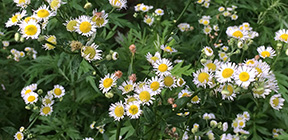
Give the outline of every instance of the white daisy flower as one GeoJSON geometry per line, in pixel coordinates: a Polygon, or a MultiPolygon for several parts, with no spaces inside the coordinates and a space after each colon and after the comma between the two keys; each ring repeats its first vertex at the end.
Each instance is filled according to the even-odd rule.
{"type": "Polygon", "coordinates": [[[195,96],[191,99],[191,103],[195,104],[199,104],[201,100],[198,96],[197,94],[196,96],[195,96]]]}
{"type": "Polygon", "coordinates": [[[71,19],[67,21],[65,21],[67,22],[63,24],[66,26],[67,31],[72,32],[76,30],[77,20],[75,19],[71,19]]]}
{"type": "Polygon", "coordinates": [[[212,83],[211,81],[213,76],[208,70],[208,68],[203,68],[195,72],[193,72],[193,77],[194,77],[193,81],[196,86],[198,87],[202,86],[202,87],[206,88],[206,85],[211,85],[212,83]]]}
{"type": "Polygon", "coordinates": [[[222,124],[222,128],[223,132],[226,132],[228,128],[228,124],[229,123],[225,122],[222,124]]]}
{"type": "Polygon", "coordinates": [[[138,98],[140,102],[141,100],[141,104],[145,105],[145,104],[149,106],[150,105],[154,102],[152,101],[156,99],[153,97],[151,97],[155,95],[155,94],[149,87],[145,86],[143,86],[143,87],[137,90],[136,92],[138,93],[138,98]]]}
{"type": "Polygon", "coordinates": [[[53,94],[55,98],[59,98],[65,95],[65,90],[63,86],[59,85],[54,85],[53,92],[53,94]]]}
{"type": "Polygon", "coordinates": [[[275,52],[272,47],[269,46],[269,48],[268,46],[266,50],[265,47],[266,46],[261,46],[257,48],[257,50],[259,54],[260,57],[265,58],[267,57],[272,58],[277,55],[275,53],[275,52]]]}
{"type": "Polygon", "coordinates": [[[140,9],[141,5],[145,5],[142,3],[137,4],[135,7],[134,5],[134,9],[136,12],[140,11],[140,9]]]}
{"type": "Polygon", "coordinates": [[[120,121],[120,119],[123,119],[125,114],[125,113],[124,109],[125,110],[123,103],[122,105],[122,101],[118,101],[120,102],[117,102],[113,104],[110,105],[109,110],[109,116],[114,118],[116,121],[120,121]]]}
{"type": "Polygon", "coordinates": [[[244,111],[243,114],[243,118],[247,121],[251,120],[250,119],[250,114],[246,111],[244,111]]]}
{"type": "Polygon", "coordinates": [[[127,6],[127,0],[109,0],[109,2],[113,8],[114,7],[120,9],[124,8],[124,10],[127,6]]]}
{"type": "Polygon", "coordinates": [[[236,65],[233,63],[229,63],[229,62],[227,63],[222,63],[217,71],[216,70],[215,76],[218,82],[223,83],[227,82],[231,82],[234,74],[237,69],[236,70],[236,65]]]}
{"type": "Polygon", "coordinates": [[[244,87],[242,88],[247,88],[250,84],[252,82],[256,79],[253,78],[256,76],[256,72],[255,69],[245,66],[239,66],[237,70],[236,72],[235,70],[234,79],[237,85],[244,87]]]}
{"type": "Polygon", "coordinates": [[[10,27],[14,25],[18,25],[17,24],[25,15],[26,17],[26,10],[21,11],[23,12],[18,12],[14,14],[13,15],[10,19],[9,17],[9,19],[5,24],[6,27],[10,27]]]}
{"type": "Polygon", "coordinates": [[[282,107],[284,104],[285,99],[281,98],[281,94],[275,94],[277,95],[273,95],[270,99],[270,102],[269,102],[272,108],[279,111],[281,108],[282,110],[282,107]]]}
{"type": "Polygon", "coordinates": [[[82,140],[94,140],[94,138],[88,137],[87,137],[82,140]]]}
{"type": "Polygon", "coordinates": [[[53,105],[54,103],[53,96],[46,95],[42,100],[42,104],[45,105],[53,105]]]}
{"type": "Polygon", "coordinates": [[[232,14],[228,11],[225,11],[221,14],[224,14],[222,15],[226,17],[231,15],[232,14]]]}
{"type": "Polygon", "coordinates": [[[96,25],[92,22],[91,17],[90,17],[83,15],[81,16],[77,19],[77,23],[75,29],[76,27],[76,32],[80,34],[88,37],[92,35],[92,34],[96,32],[96,25]]]}
{"type": "Polygon", "coordinates": [[[228,46],[223,46],[221,49],[226,52],[230,49],[229,48],[228,46]]]}
{"type": "Polygon", "coordinates": [[[145,16],[144,18],[144,22],[150,26],[152,25],[154,21],[154,17],[150,16],[145,16]]]}
{"type": "Polygon", "coordinates": [[[34,12],[35,17],[40,21],[43,20],[48,20],[51,16],[55,16],[57,14],[53,11],[49,10],[49,6],[43,5],[41,6],[35,11],[34,12]]]}
{"type": "Polygon", "coordinates": [[[48,2],[50,7],[51,7],[52,10],[57,11],[58,7],[59,9],[61,5],[66,4],[66,2],[64,2],[61,0],[47,0],[47,2],[48,2]]]}
{"type": "Polygon", "coordinates": [[[203,64],[202,65],[208,68],[209,71],[214,71],[219,68],[219,67],[221,63],[222,62],[220,62],[216,59],[215,58],[214,63],[212,60],[208,60],[203,64]]]}
{"type": "Polygon", "coordinates": [[[25,52],[21,51],[19,53],[20,57],[24,57],[25,56],[25,52]]]}
{"type": "Polygon", "coordinates": [[[213,49],[211,47],[205,46],[203,49],[204,52],[206,56],[212,56],[213,54],[213,49]]]}
{"type": "Polygon", "coordinates": [[[122,89],[122,94],[125,94],[130,92],[134,90],[134,88],[136,85],[137,84],[133,83],[134,82],[130,80],[128,81],[124,81],[120,87],[119,88],[121,91],[122,89]]]}
{"type": "Polygon", "coordinates": [[[51,43],[52,44],[47,43],[43,44],[43,48],[45,48],[45,50],[52,50],[56,47],[50,44],[58,45],[57,44],[56,37],[55,35],[48,35],[50,36],[45,36],[45,40],[51,43]]]}
{"type": "Polygon", "coordinates": [[[221,6],[218,8],[219,13],[220,12],[221,12],[225,11],[225,7],[221,6]]]}
{"type": "Polygon", "coordinates": [[[35,91],[37,88],[37,84],[35,83],[30,85],[29,85],[25,87],[21,90],[21,95],[24,99],[24,96],[31,92],[35,91]]]}
{"type": "Polygon", "coordinates": [[[107,74],[103,79],[102,77],[100,81],[99,88],[104,92],[102,93],[107,93],[112,87],[116,85],[116,81],[117,79],[115,75],[113,74],[107,74]]]}
{"type": "Polygon", "coordinates": [[[163,81],[164,87],[166,87],[170,89],[170,91],[172,87],[173,88],[177,87],[176,82],[176,81],[175,77],[171,75],[168,75],[163,77],[163,81]]]}
{"type": "Polygon", "coordinates": [[[203,4],[205,8],[209,8],[210,4],[209,2],[204,2],[204,4],[203,4]]]}
{"type": "Polygon", "coordinates": [[[149,79],[148,82],[150,88],[154,93],[155,94],[160,94],[163,87],[164,87],[163,78],[161,77],[158,78],[157,76],[153,77],[151,78],[153,79],[149,79]]]}
{"type": "Polygon", "coordinates": [[[96,9],[94,10],[93,11],[92,22],[94,22],[96,26],[97,27],[99,28],[104,26],[108,23],[108,19],[106,18],[108,18],[108,14],[103,10],[101,12],[97,12],[97,9],[96,9]]]}
{"type": "Polygon", "coordinates": [[[10,41],[2,41],[2,43],[4,47],[8,47],[10,43],[8,42],[10,41]]]}
{"type": "Polygon", "coordinates": [[[186,81],[182,78],[180,76],[177,80],[177,83],[176,83],[178,87],[181,87],[186,84],[186,81]]]}
{"type": "Polygon", "coordinates": [[[159,16],[160,16],[164,15],[164,11],[161,9],[159,8],[155,10],[155,14],[159,16]]]}
{"type": "Polygon", "coordinates": [[[129,104],[130,102],[139,101],[138,95],[134,94],[133,96],[127,95],[127,97],[125,99],[125,104],[129,104]]]}
{"type": "Polygon", "coordinates": [[[262,61],[263,60],[259,60],[259,62],[258,60],[254,68],[256,69],[257,73],[257,77],[264,77],[262,78],[267,77],[268,77],[270,69],[270,67],[267,63],[262,61]]]}
{"type": "Polygon", "coordinates": [[[140,116],[142,112],[141,108],[140,107],[140,103],[138,102],[131,102],[125,106],[126,114],[128,116],[132,119],[138,119],[140,116]]]}
{"type": "Polygon", "coordinates": [[[161,54],[158,52],[157,51],[153,57],[149,51],[146,55],[146,59],[152,64],[156,62],[156,61],[161,59],[161,54]]]}
{"type": "Polygon", "coordinates": [[[282,29],[278,31],[274,34],[276,34],[274,38],[275,41],[279,40],[280,41],[284,41],[282,42],[288,43],[288,30],[282,29]]]}
{"type": "Polygon", "coordinates": [[[187,23],[179,23],[181,24],[177,24],[179,25],[177,26],[181,32],[187,31],[190,27],[191,26],[187,23]]]}
{"type": "Polygon", "coordinates": [[[24,140],[24,134],[22,132],[18,131],[19,132],[15,133],[14,138],[16,140],[24,140]]]}
{"type": "Polygon", "coordinates": [[[231,15],[231,20],[237,20],[238,19],[238,15],[234,14],[231,15]]]}
{"type": "Polygon", "coordinates": [[[218,90],[220,93],[221,91],[222,98],[223,100],[227,99],[233,101],[235,100],[233,99],[237,97],[236,96],[235,90],[232,84],[224,84],[220,86],[218,90]]]}
{"type": "Polygon", "coordinates": [[[186,97],[190,97],[192,94],[188,89],[185,89],[181,90],[178,94],[178,98],[186,97]]]}
{"type": "Polygon", "coordinates": [[[258,62],[257,60],[253,58],[254,59],[247,59],[244,63],[245,65],[250,67],[254,67],[258,62]]]}
{"type": "Polygon", "coordinates": [[[140,11],[145,12],[147,12],[151,9],[153,9],[153,6],[150,6],[142,4],[141,6],[140,4],[140,11]]]}
{"type": "Polygon", "coordinates": [[[199,4],[201,4],[205,1],[203,0],[198,0],[197,3],[199,4]]]}
{"type": "Polygon", "coordinates": [[[34,92],[30,92],[24,96],[24,100],[26,104],[32,104],[38,101],[38,94],[34,92]]]}
{"type": "Polygon", "coordinates": [[[161,45],[160,48],[165,52],[167,52],[171,54],[175,52],[177,52],[177,50],[167,45],[161,45]]]}
{"type": "Polygon", "coordinates": [[[12,0],[18,5],[15,5],[22,8],[26,8],[27,6],[28,5],[29,5],[31,1],[29,0],[12,0]]]}
{"type": "Polygon", "coordinates": [[[112,60],[115,60],[115,62],[118,58],[119,57],[118,52],[113,52],[112,55],[112,60]]]}
{"type": "Polygon", "coordinates": [[[213,30],[217,32],[218,31],[220,30],[218,24],[214,25],[213,26],[213,30]]]}
{"type": "Polygon", "coordinates": [[[170,71],[171,71],[173,67],[172,68],[172,64],[168,59],[164,58],[163,59],[157,60],[156,63],[154,63],[152,64],[154,69],[155,70],[157,75],[160,76],[166,76],[171,74],[170,71]]]}
{"type": "Polygon", "coordinates": [[[53,107],[50,105],[45,105],[41,107],[40,111],[40,115],[45,116],[51,115],[51,114],[53,111],[53,107]]]}
{"type": "Polygon", "coordinates": [[[211,33],[212,29],[210,26],[205,26],[203,30],[203,32],[207,35],[211,33]]]}
{"type": "Polygon", "coordinates": [[[244,31],[240,29],[236,26],[232,27],[231,26],[227,28],[226,33],[229,37],[231,37],[242,40],[245,40],[247,37],[248,32],[246,31],[244,31]]]}
{"type": "Polygon", "coordinates": [[[22,36],[23,37],[27,39],[31,38],[32,39],[37,39],[41,31],[39,23],[38,25],[35,20],[31,20],[27,23],[24,21],[22,21],[20,25],[19,25],[22,36]]]}
{"type": "Polygon", "coordinates": [[[102,58],[101,55],[102,50],[97,50],[97,49],[99,46],[94,43],[92,45],[88,46],[83,46],[81,49],[81,56],[90,62],[92,61],[99,60],[102,58]]]}

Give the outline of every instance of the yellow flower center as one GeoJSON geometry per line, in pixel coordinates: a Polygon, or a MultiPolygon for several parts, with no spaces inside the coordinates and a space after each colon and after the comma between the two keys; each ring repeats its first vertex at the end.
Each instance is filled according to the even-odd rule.
{"type": "Polygon", "coordinates": [[[226,54],[225,53],[221,53],[220,56],[220,57],[224,57],[226,54]]]}
{"type": "Polygon", "coordinates": [[[54,10],[56,10],[59,6],[58,7],[59,3],[59,0],[52,0],[51,4],[50,2],[50,7],[54,10]]]}
{"type": "Polygon", "coordinates": [[[11,18],[12,23],[13,22],[14,23],[18,21],[18,17],[21,15],[18,14],[14,16],[11,18]]]}
{"type": "Polygon", "coordinates": [[[29,96],[27,99],[28,102],[32,102],[37,98],[34,96],[29,96]]]}
{"type": "Polygon", "coordinates": [[[206,33],[209,33],[211,31],[210,28],[206,27],[205,30],[206,33]]]}
{"type": "Polygon", "coordinates": [[[164,51],[171,52],[174,50],[169,46],[167,46],[164,50],[164,51]]]}
{"type": "Polygon", "coordinates": [[[103,25],[105,21],[104,18],[95,16],[93,16],[92,19],[92,21],[96,23],[97,26],[99,26],[103,25]]]}
{"type": "Polygon", "coordinates": [[[252,64],[252,66],[255,62],[252,60],[248,60],[246,63],[247,65],[252,64]]]}
{"type": "Polygon", "coordinates": [[[163,12],[161,10],[157,10],[157,13],[160,14],[163,12]]]}
{"type": "Polygon", "coordinates": [[[268,51],[263,51],[262,53],[261,51],[261,56],[265,58],[268,57],[270,57],[270,52],[268,51]]]}
{"type": "Polygon", "coordinates": [[[119,8],[123,5],[122,4],[120,0],[113,0],[111,4],[113,4],[111,5],[117,8],[119,8]]]}
{"type": "Polygon", "coordinates": [[[134,101],[136,101],[138,100],[134,97],[130,97],[129,99],[128,97],[127,104],[134,101]]]}
{"type": "MultiPolygon", "coordinates": [[[[86,55],[85,56],[89,55],[89,58],[92,59],[95,57],[96,53],[96,52],[94,48],[90,46],[86,46],[84,51],[82,52],[86,55]]],[[[83,48],[84,48],[84,47],[83,46],[83,48]]]]}
{"type": "Polygon", "coordinates": [[[167,71],[168,67],[166,64],[160,64],[158,68],[159,71],[162,72],[163,72],[167,71]]]}
{"type": "Polygon", "coordinates": [[[258,73],[262,73],[263,71],[258,67],[254,68],[256,69],[258,73]]]}
{"type": "Polygon", "coordinates": [[[157,62],[155,61],[159,59],[159,58],[155,56],[151,57],[151,59],[155,62],[157,62]]]}
{"type": "Polygon", "coordinates": [[[202,83],[206,81],[207,83],[209,80],[209,74],[205,72],[203,72],[199,74],[198,77],[198,81],[200,81],[202,83]]]}
{"type": "Polygon", "coordinates": [[[239,80],[243,82],[244,82],[248,81],[250,77],[249,73],[245,72],[241,72],[239,75],[239,80]]]}
{"type": "Polygon", "coordinates": [[[184,81],[181,77],[178,82],[179,85],[181,85],[185,82],[184,81]]]}
{"type": "Polygon", "coordinates": [[[111,78],[106,78],[103,82],[104,89],[105,88],[107,88],[111,87],[112,83],[113,83],[113,79],[111,78]]]}
{"type": "Polygon", "coordinates": [[[273,104],[276,106],[278,106],[279,102],[279,98],[277,96],[276,98],[272,100],[273,104]]]}
{"type": "Polygon", "coordinates": [[[222,7],[218,10],[220,11],[224,11],[224,8],[222,7]]]}
{"type": "Polygon", "coordinates": [[[150,84],[150,88],[154,91],[157,91],[155,90],[159,89],[160,85],[160,83],[156,81],[155,81],[150,84]]]}
{"type": "Polygon", "coordinates": [[[146,24],[147,22],[148,24],[152,22],[152,19],[151,18],[147,18],[146,20],[146,24]]]}
{"type": "Polygon", "coordinates": [[[49,114],[51,110],[51,108],[47,106],[48,107],[43,107],[42,112],[45,114],[49,114]]]}
{"type": "Polygon", "coordinates": [[[208,25],[210,23],[208,22],[210,21],[207,20],[203,21],[204,26],[205,25],[208,25]]]}
{"type": "MultiPolygon", "coordinates": [[[[56,37],[55,36],[51,36],[46,40],[49,42],[55,45],[57,44],[56,39],[56,37]]],[[[46,43],[46,45],[48,48],[50,50],[55,48],[53,45],[46,43]]]]}
{"type": "Polygon", "coordinates": [[[133,85],[129,84],[125,86],[124,85],[124,90],[127,92],[131,91],[133,87],[133,85]]]}
{"type": "Polygon", "coordinates": [[[144,11],[148,10],[147,9],[147,7],[145,6],[141,9],[144,11]]]}
{"type": "Polygon", "coordinates": [[[286,33],[283,34],[279,37],[283,40],[288,41],[288,34],[284,34],[286,33]]]}
{"type": "Polygon", "coordinates": [[[114,114],[118,117],[122,117],[124,114],[124,110],[123,106],[119,105],[116,107],[115,106],[114,114]]]}
{"type": "Polygon", "coordinates": [[[44,104],[50,104],[51,102],[52,101],[48,98],[46,98],[44,102],[46,103],[44,104]]]}
{"type": "Polygon", "coordinates": [[[17,137],[18,140],[24,139],[23,138],[22,133],[18,133],[16,137],[17,137]]]}
{"type": "Polygon", "coordinates": [[[234,37],[238,38],[242,38],[243,37],[243,33],[242,32],[238,30],[239,31],[235,31],[232,35],[234,37]]]}
{"type": "Polygon", "coordinates": [[[199,98],[197,95],[195,96],[191,99],[193,101],[191,102],[196,102],[200,99],[199,98]]]}
{"type": "Polygon", "coordinates": [[[88,21],[85,21],[81,23],[79,27],[80,31],[84,33],[87,33],[91,30],[92,26],[88,21]]]}
{"type": "Polygon", "coordinates": [[[207,66],[209,70],[211,70],[215,71],[216,69],[216,65],[213,63],[209,63],[205,65],[207,66]]]}
{"type": "Polygon", "coordinates": [[[238,124],[235,120],[232,125],[236,128],[238,127],[238,124]]]}
{"type": "Polygon", "coordinates": [[[31,92],[33,90],[29,89],[25,91],[25,95],[31,92]]]}
{"type": "Polygon", "coordinates": [[[225,68],[222,72],[222,76],[223,78],[227,78],[231,77],[234,72],[234,70],[230,68],[225,68]]]}
{"type": "Polygon", "coordinates": [[[66,26],[66,29],[69,31],[73,31],[76,29],[74,27],[76,26],[77,22],[76,20],[72,20],[68,22],[66,26]]]}
{"type": "Polygon", "coordinates": [[[38,11],[37,14],[38,17],[43,18],[48,17],[50,13],[49,12],[49,11],[45,9],[42,9],[38,11]]]}
{"type": "Polygon", "coordinates": [[[168,76],[164,78],[164,85],[170,87],[174,82],[173,78],[169,76],[168,76]]]}
{"type": "Polygon", "coordinates": [[[36,34],[38,29],[37,28],[35,25],[27,25],[24,29],[25,34],[30,35],[35,35],[36,34]]]}
{"type": "Polygon", "coordinates": [[[57,96],[61,95],[62,92],[60,88],[56,88],[55,90],[54,88],[54,92],[57,96]]]}
{"type": "Polygon", "coordinates": [[[226,85],[228,86],[223,86],[223,89],[221,90],[228,90],[229,92],[228,96],[231,96],[233,93],[233,87],[230,85],[226,85]]]}
{"type": "Polygon", "coordinates": [[[244,126],[244,122],[242,121],[240,121],[239,124],[240,126],[244,126]]]}
{"type": "Polygon", "coordinates": [[[141,93],[140,91],[139,98],[142,102],[148,102],[150,100],[151,96],[149,92],[147,91],[142,91],[141,93]]]}
{"type": "Polygon", "coordinates": [[[182,97],[189,97],[190,95],[189,94],[185,92],[185,93],[182,94],[182,97]]]}
{"type": "Polygon", "coordinates": [[[138,110],[138,106],[136,105],[131,105],[129,109],[129,113],[133,115],[137,114],[139,109],[138,110]]]}

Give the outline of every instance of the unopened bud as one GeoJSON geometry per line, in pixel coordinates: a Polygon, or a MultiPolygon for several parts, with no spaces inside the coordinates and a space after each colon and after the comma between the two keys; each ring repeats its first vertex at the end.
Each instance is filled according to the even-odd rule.
{"type": "Polygon", "coordinates": [[[20,34],[18,32],[14,34],[14,38],[17,43],[20,39],[20,34]]]}
{"type": "Polygon", "coordinates": [[[89,2],[87,2],[84,6],[85,9],[88,9],[92,7],[92,4],[89,2]]]}
{"type": "Polygon", "coordinates": [[[217,121],[213,120],[211,121],[210,122],[210,126],[212,127],[216,127],[217,125],[217,121]]]}
{"type": "Polygon", "coordinates": [[[40,96],[43,92],[43,90],[42,89],[38,89],[37,92],[40,96]]]}
{"type": "Polygon", "coordinates": [[[108,61],[112,59],[112,57],[109,53],[107,56],[106,54],[106,60],[108,60],[108,61]]]}
{"type": "Polygon", "coordinates": [[[34,106],[33,109],[33,110],[37,110],[38,108],[38,106],[34,106]]]}
{"type": "Polygon", "coordinates": [[[172,105],[173,103],[174,105],[174,98],[168,98],[167,102],[172,105]]]}
{"type": "Polygon", "coordinates": [[[25,38],[24,40],[24,37],[21,37],[20,40],[20,42],[24,42],[25,38]]]}
{"type": "Polygon", "coordinates": [[[91,74],[96,75],[97,74],[96,71],[92,71],[94,72],[91,74]]]}
{"type": "Polygon", "coordinates": [[[132,74],[129,76],[129,80],[133,81],[133,84],[135,82],[137,78],[136,75],[137,74],[132,74]]]}
{"type": "Polygon", "coordinates": [[[129,46],[129,48],[130,52],[134,55],[136,51],[136,46],[133,44],[129,46]]]}
{"type": "Polygon", "coordinates": [[[177,106],[177,104],[173,104],[172,107],[172,108],[176,108],[177,106]]]}
{"type": "Polygon", "coordinates": [[[109,93],[105,93],[105,97],[109,99],[113,97],[115,95],[111,92],[107,92],[109,93]]]}
{"type": "Polygon", "coordinates": [[[261,59],[260,58],[259,54],[258,56],[257,54],[254,58],[257,60],[261,59]]]}
{"type": "Polygon", "coordinates": [[[121,78],[123,74],[123,73],[119,70],[115,72],[115,76],[118,78],[121,78]]]}
{"type": "Polygon", "coordinates": [[[112,50],[111,50],[108,52],[112,55],[114,51],[112,50]]]}
{"type": "Polygon", "coordinates": [[[112,57],[113,60],[117,60],[119,56],[117,52],[113,52],[112,57]]]}
{"type": "Polygon", "coordinates": [[[26,108],[24,109],[30,110],[32,108],[28,105],[24,107],[26,108]]]}
{"type": "Polygon", "coordinates": [[[277,47],[282,47],[282,43],[277,43],[277,47]]]}
{"type": "Polygon", "coordinates": [[[213,133],[209,133],[208,136],[209,140],[214,140],[214,134],[213,133]]]}
{"type": "Polygon", "coordinates": [[[22,132],[26,129],[22,126],[23,127],[20,127],[19,131],[22,132]]]}
{"type": "Polygon", "coordinates": [[[30,135],[29,133],[27,137],[29,138],[27,139],[32,139],[33,137],[34,136],[30,133],[30,135]]]}
{"type": "Polygon", "coordinates": [[[237,44],[238,49],[239,48],[243,48],[243,42],[241,41],[240,40],[237,44]]]}
{"type": "Polygon", "coordinates": [[[286,49],[285,53],[288,57],[288,49],[286,49]]]}
{"type": "Polygon", "coordinates": [[[242,50],[238,49],[233,53],[236,54],[240,54],[242,52],[240,51],[242,50]]]}
{"type": "Polygon", "coordinates": [[[172,130],[173,133],[177,132],[176,131],[176,127],[173,127],[172,130]]]}
{"type": "Polygon", "coordinates": [[[60,103],[63,99],[63,97],[59,98],[59,99],[60,103]]]}
{"type": "Polygon", "coordinates": [[[204,64],[208,61],[206,59],[202,59],[199,61],[203,64],[204,64]]]}
{"type": "Polygon", "coordinates": [[[198,128],[193,127],[191,130],[191,131],[194,135],[197,131],[198,133],[198,128]]]}
{"type": "Polygon", "coordinates": [[[45,40],[45,36],[42,35],[38,37],[38,41],[41,42],[45,40]]]}

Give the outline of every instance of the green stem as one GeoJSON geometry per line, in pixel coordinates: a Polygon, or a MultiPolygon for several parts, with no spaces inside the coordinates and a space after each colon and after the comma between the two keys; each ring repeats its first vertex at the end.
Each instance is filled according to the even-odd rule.
{"type": "Polygon", "coordinates": [[[191,3],[192,3],[192,0],[190,0],[182,11],[181,13],[176,20],[176,21],[173,25],[169,32],[168,31],[169,35],[165,38],[164,43],[165,45],[170,37],[171,33],[174,29],[174,25],[175,27],[179,22],[179,21],[182,17],[191,3]]]}
{"type": "Polygon", "coordinates": [[[90,63],[85,59],[93,68],[96,72],[98,74],[99,74],[100,77],[104,77],[104,76],[98,68],[99,67],[97,67],[92,63],[90,63]]]}
{"type": "Polygon", "coordinates": [[[121,127],[121,121],[119,121],[117,127],[116,140],[119,140],[120,133],[121,127]]]}
{"type": "Polygon", "coordinates": [[[272,65],[271,64],[271,69],[273,69],[276,63],[277,62],[280,55],[284,47],[283,48],[283,43],[280,49],[277,49],[277,55],[272,65]]]}
{"type": "Polygon", "coordinates": [[[246,50],[243,50],[241,56],[239,64],[240,63],[244,60],[243,59],[244,55],[245,51],[246,50]]]}
{"type": "Polygon", "coordinates": [[[113,8],[108,14],[108,15],[112,13],[116,8],[114,6],[113,8]]]}
{"type": "Polygon", "coordinates": [[[29,125],[26,129],[29,130],[27,129],[31,129],[30,128],[36,121],[39,117],[39,114],[38,116],[34,118],[34,119],[29,125]]]}

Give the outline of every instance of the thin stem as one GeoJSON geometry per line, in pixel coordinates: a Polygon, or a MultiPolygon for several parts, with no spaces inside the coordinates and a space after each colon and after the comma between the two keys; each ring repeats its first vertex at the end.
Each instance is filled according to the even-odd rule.
{"type": "Polygon", "coordinates": [[[116,140],[119,140],[120,133],[121,127],[121,121],[119,121],[117,127],[116,140]]]}
{"type": "Polygon", "coordinates": [[[113,8],[108,14],[108,15],[112,13],[116,8],[114,6],[113,8]]]}
{"type": "Polygon", "coordinates": [[[28,128],[29,130],[31,126],[35,123],[39,116],[38,114],[38,116],[34,118],[34,119],[29,125],[26,129],[28,130],[28,128]]]}
{"type": "Polygon", "coordinates": [[[243,48],[242,54],[240,60],[240,64],[242,62],[244,55],[245,50],[243,48]]]}
{"type": "Polygon", "coordinates": [[[284,47],[283,46],[283,42],[281,48],[277,50],[277,54],[276,58],[271,66],[271,69],[273,69],[276,63],[277,62],[280,55],[284,47]]]}

